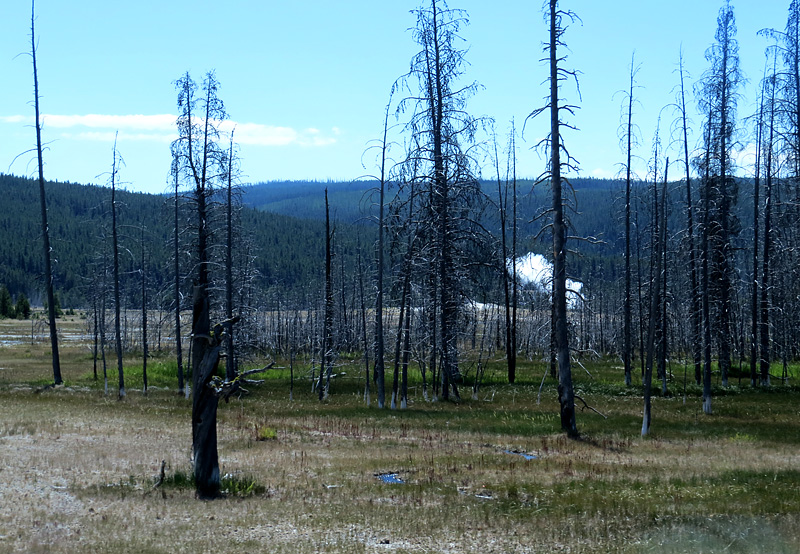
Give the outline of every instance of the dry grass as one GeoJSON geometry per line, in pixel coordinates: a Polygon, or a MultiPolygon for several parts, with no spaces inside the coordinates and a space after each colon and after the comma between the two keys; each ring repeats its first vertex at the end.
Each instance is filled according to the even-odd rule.
{"type": "Polygon", "coordinates": [[[406,413],[363,407],[356,383],[336,383],[330,402],[321,404],[303,387],[295,387],[295,401],[288,401],[288,383],[282,379],[269,380],[250,397],[219,407],[220,464],[238,493],[212,503],[196,500],[191,486],[181,480],[190,473],[190,403],[166,389],[154,390],[146,397],[132,389],[123,403],[103,394],[87,379],[92,364],[80,347],[66,348],[65,378],[70,386],[39,392],[29,382],[46,378],[43,345],[26,345],[0,351],[0,421],[0,552],[344,552],[349,553],[422,552],[800,552],[800,419],[794,390],[759,393],[733,390],[715,400],[715,416],[698,415],[699,398],[654,398],[652,437],[639,438],[641,399],[614,393],[615,386],[575,376],[587,399],[610,419],[585,411],[578,417],[583,439],[572,442],[559,433],[552,388],[536,405],[538,381],[529,367],[530,381],[516,386],[488,385],[478,401],[426,403],[416,388],[406,413]],[[167,461],[167,485],[154,492],[151,488],[162,459],[167,461]],[[406,484],[383,484],[375,474],[396,471],[406,484]],[[528,461],[505,450],[531,453],[538,459],[528,461]]]}
{"type": "Polygon", "coordinates": [[[455,419],[471,406],[414,406],[408,414],[346,409],[352,397],[320,407],[309,397],[290,404],[276,388],[220,408],[220,452],[223,471],[264,487],[258,494],[210,502],[195,501],[191,487],[164,487],[164,493],[149,490],[163,457],[170,476],[189,473],[190,424],[188,403],[171,393],[131,394],[125,402],[112,401],[95,391],[55,390],[37,394],[29,388],[7,388],[0,393],[0,465],[0,514],[4,522],[0,552],[195,552],[199,551],[342,552],[628,552],[669,551],[796,552],[800,546],[798,531],[800,503],[800,453],[795,445],[744,439],[642,439],[612,435],[571,442],[558,434],[496,435],[465,429],[455,419]],[[381,484],[375,473],[398,472],[406,485],[381,484]],[[278,431],[276,440],[258,440],[257,428],[266,424],[278,431]],[[526,461],[505,448],[537,454],[538,460],[526,461]]]}

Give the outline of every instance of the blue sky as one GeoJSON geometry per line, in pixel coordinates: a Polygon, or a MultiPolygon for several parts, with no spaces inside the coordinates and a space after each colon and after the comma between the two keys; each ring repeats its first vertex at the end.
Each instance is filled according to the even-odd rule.
{"type": "MultiPolygon", "coordinates": [[[[206,71],[214,69],[221,84],[220,95],[236,127],[244,182],[286,179],[347,180],[375,171],[371,155],[362,156],[370,140],[381,136],[384,111],[392,82],[406,72],[416,48],[411,33],[417,1],[384,0],[198,1],[172,0],[128,2],[38,0],[36,25],[41,105],[44,121],[46,178],[104,185],[111,162],[114,133],[119,131],[118,149],[126,163],[121,176],[129,190],[160,192],[166,190],[177,100],[172,82],[188,70],[198,82],[206,71]]],[[[572,122],[581,130],[566,135],[568,149],[580,161],[582,176],[614,176],[623,157],[617,136],[622,98],[616,91],[626,88],[632,51],[640,65],[635,120],[641,130],[640,157],[649,158],[655,124],[662,107],[674,101],[678,57],[681,46],[692,85],[707,67],[703,53],[713,41],[721,0],[632,1],[562,0],[562,8],[572,9],[582,18],[565,35],[570,47],[568,64],[580,71],[581,101],[571,86],[564,95],[582,107],[572,122]]],[[[450,7],[467,10],[471,23],[461,31],[470,65],[465,79],[478,81],[483,87],[468,103],[472,115],[494,117],[500,137],[506,136],[512,117],[520,125],[547,93],[541,46],[548,35],[539,0],[450,0],[450,7]]],[[[32,176],[34,156],[23,153],[35,145],[29,48],[30,3],[19,0],[3,0],[0,15],[0,172],[32,176]]],[[[755,89],[764,67],[764,50],[769,41],[756,33],[764,27],[784,29],[790,0],[734,1],[742,68],[749,81],[742,87],[739,116],[754,112],[755,89]]],[[[518,174],[535,177],[545,163],[531,147],[546,133],[546,118],[529,124],[519,146],[518,174]]],[[[665,144],[673,112],[662,112],[665,144]]],[[[639,176],[645,177],[646,161],[637,164],[639,176]]],[[[702,118],[694,115],[695,141],[702,118]]],[[[747,173],[745,154],[740,172],[747,173]]]]}

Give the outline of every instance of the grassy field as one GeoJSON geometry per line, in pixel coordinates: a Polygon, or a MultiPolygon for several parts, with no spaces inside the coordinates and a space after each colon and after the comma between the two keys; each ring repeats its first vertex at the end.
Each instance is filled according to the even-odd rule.
{"type": "Polygon", "coordinates": [[[191,440],[190,403],[175,393],[174,363],[167,356],[149,361],[150,393],[141,394],[141,360],[126,359],[127,399],[116,401],[116,363],[109,359],[109,394],[93,379],[92,358],[81,338],[81,319],[63,320],[62,361],[66,386],[41,391],[50,379],[49,348],[28,322],[0,321],[0,511],[0,552],[347,552],[627,552],[800,552],[800,389],[782,384],[756,392],[747,387],[715,388],[714,415],[703,415],[697,386],[683,387],[683,367],[673,367],[672,396],[654,398],[651,435],[642,440],[640,388],[624,389],[619,368],[608,362],[584,362],[591,375],[576,366],[574,376],[579,394],[603,416],[586,409],[577,414],[581,440],[569,440],[560,433],[554,383],[548,379],[537,403],[542,364],[523,362],[518,385],[502,384],[502,360],[493,360],[477,401],[465,390],[462,403],[426,402],[415,376],[406,412],[364,406],[359,360],[342,361],[349,376],[334,382],[330,401],[320,404],[306,379],[298,379],[290,402],[288,372],[276,371],[249,396],[220,406],[218,429],[226,498],[212,502],[196,501],[189,477],[191,440]],[[166,461],[166,485],[151,489],[162,459],[166,461]],[[404,483],[383,483],[376,475],[394,473],[404,483]]]}

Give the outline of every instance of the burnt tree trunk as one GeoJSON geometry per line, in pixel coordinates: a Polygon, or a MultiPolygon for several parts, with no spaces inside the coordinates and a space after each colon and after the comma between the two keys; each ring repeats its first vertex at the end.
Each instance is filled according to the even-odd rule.
{"type": "Polygon", "coordinates": [[[119,269],[119,253],[118,232],[116,202],[116,179],[117,163],[116,142],[115,140],[111,177],[111,203],[112,225],[113,270],[115,314],[115,342],[118,370],[118,399],[124,399],[126,394],[124,379],[122,337],[121,332],[121,303],[119,269]]]}
{"type": "Polygon", "coordinates": [[[217,374],[221,347],[220,336],[222,329],[218,325],[213,337],[211,333],[210,318],[210,305],[206,283],[199,281],[193,287],[192,362],[193,396],[192,422],[193,432],[194,475],[197,494],[202,498],[214,498],[220,495],[220,476],[218,455],[216,422],[218,403],[218,397],[211,385],[212,378],[217,374]]]}
{"type": "Polygon", "coordinates": [[[683,59],[681,54],[680,65],[680,98],[681,120],[683,139],[686,186],[687,218],[687,233],[690,269],[691,303],[692,349],[696,384],[701,384],[702,366],[701,302],[697,266],[697,255],[694,238],[695,234],[692,193],[688,139],[688,128],[685,98],[683,59]]]}
{"type": "Polygon", "coordinates": [[[144,226],[141,230],[141,283],[142,305],[142,334],[143,364],[142,368],[143,374],[143,393],[147,394],[148,385],[147,374],[148,346],[147,327],[148,323],[147,312],[146,270],[145,265],[146,255],[144,237],[144,226]]]}
{"type": "Polygon", "coordinates": [[[560,74],[557,50],[563,29],[557,0],[550,0],[550,21],[549,68],[551,130],[550,139],[552,204],[553,216],[552,224],[553,244],[553,272],[554,292],[553,303],[555,351],[558,370],[558,391],[560,407],[561,427],[570,437],[578,437],[570,361],[570,352],[568,338],[567,303],[566,296],[566,257],[567,225],[564,215],[564,204],[562,196],[561,153],[562,146],[560,132],[559,89],[560,74]]]}
{"type": "Polygon", "coordinates": [[[333,334],[334,304],[332,280],[332,235],[330,224],[328,194],[326,188],[325,193],[326,223],[326,248],[325,271],[325,298],[322,355],[321,366],[318,387],[319,400],[323,400],[329,395],[333,361],[333,334]]]}
{"type": "Polygon", "coordinates": [[[180,268],[179,233],[179,175],[177,163],[177,158],[174,159],[175,165],[173,169],[175,182],[174,183],[175,190],[174,201],[174,238],[173,236],[174,274],[175,330],[175,342],[177,365],[178,389],[178,394],[185,395],[185,389],[182,351],[181,324],[181,315],[180,268]]]}
{"type": "Polygon", "coordinates": [[[45,268],[45,282],[48,311],[48,319],[51,347],[54,384],[59,385],[63,382],[61,373],[56,318],[52,264],[52,254],[50,242],[43,166],[43,151],[41,133],[38,81],[34,19],[35,19],[34,6],[32,1],[31,22],[31,49],[33,69],[34,87],[35,126],[36,134],[38,170],[38,178],[40,198],[41,222],[45,268]]]}

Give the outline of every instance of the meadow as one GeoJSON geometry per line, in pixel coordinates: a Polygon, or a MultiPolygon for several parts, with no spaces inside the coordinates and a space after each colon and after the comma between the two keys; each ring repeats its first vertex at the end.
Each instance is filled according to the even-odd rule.
{"type": "Polygon", "coordinates": [[[249,395],[220,405],[218,427],[224,499],[197,501],[191,481],[191,403],[176,393],[175,363],[166,352],[148,361],[149,391],[142,394],[141,359],[125,358],[127,399],[116,400],[116,362],[109,357],[109,393],[105,395],[102,376],[96,382],[80,316],[63,319],[62,364],[65,386],[46,389],[49,378],[49,343],[37,334],[36,323],[0,320],[0,552],[342,552],[349,553],[496,552],[747,552],[800,553],[800,389],[792,385],[797,369],[791,366],[789,383],[752,391],[745,380],[724,390],[716,383],[713,415],[703,415],[699,387],[683,384],[684,366],[673,362],[670,395],[654,397],[651,435],[641,438],[641,387],[626,388],[616,360],[585,360],[573,369],[577,392],[593,408],[578,411],[579,440],[569,440],[560,431],[554,381],[547,379],[538,398],[544,367],[540,360],[522,361],[516,385],[503,384],[504,361],[493,357],[476,400],[465,385],[460,403],[425,401],[418,376],[412,372],[408,410],[395,411],[364,405],[362,361],[359,357],[339,360],[347,375],[333,381],[331,398],[322,404],[311,391],[308,360],[298,359],[291,400],[288,369],[273,369],[249,395]],[[165,483],[153,489],[163,459],[165,463],[165,483]]]}

